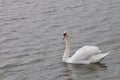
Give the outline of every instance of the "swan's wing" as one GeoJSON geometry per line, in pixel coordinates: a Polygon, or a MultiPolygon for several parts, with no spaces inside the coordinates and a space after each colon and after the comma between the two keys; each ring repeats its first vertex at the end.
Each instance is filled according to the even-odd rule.
{"type": "Polygon", "coordinates": [[[94,55],[90,57],[89,61],[92,63],[100,62],[101,61],[110,54],[110,52],[106,52],[108,53],[105,53],[94,55]]]}
{"type": "Polygon", "coordinates": [[[77,64],[85,64],[96,63],[101,61],[111,53],[108,52],[106,53],[104,53],[91,56],[90,58],[85,60],[81,60],[77,61],[77,60],[73,62],[70,60],[69,59],[68,63],[77,64]]]}
{"type": "Polygon", "coordinates": [[[95,55],[99,53],[100,51],[98,47],[94,46],[85,46],[76,51],[76,53],[69,59],[74,62],[78,62],[82,60],[87,60],[88,59],[93,55],[95,55]]]}

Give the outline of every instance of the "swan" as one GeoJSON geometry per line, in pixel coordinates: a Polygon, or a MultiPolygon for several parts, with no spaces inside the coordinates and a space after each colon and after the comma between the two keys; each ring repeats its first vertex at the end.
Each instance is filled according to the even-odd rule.
{"type": "Polygon", "coordinates": [[[102,53],[100,49],[99,51],[99,48],[95,46],[84,46],[76,51],[71,58],[70,56],[69,58],[70,49],[69,34],[66,32],[63,33],[63,38],[66,42],[66,45],[62,60],[62,61],[66,63],[79,64],[88,64],[101,62],[105,57],[109,55],[109,52],[103,53],[102,53]]]}

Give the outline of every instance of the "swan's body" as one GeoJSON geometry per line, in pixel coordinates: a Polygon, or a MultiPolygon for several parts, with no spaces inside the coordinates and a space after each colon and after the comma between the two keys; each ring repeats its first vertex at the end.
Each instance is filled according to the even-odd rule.
{"type": "Polygon", "coordinates": [[[77,64],[87,64],[100,62],[102,60],[109,54],[109,52],[105,53],[101,53],[101,52],[98,47],[94,46],[84,46],[78,50],[77,50],[73,56],[69,58],[70,48],[70,44],[69,40],[68,35],[67,33],[64,33],[64,38],[66,41],[66,47],[63,57],[63,62],[77,64]]]}

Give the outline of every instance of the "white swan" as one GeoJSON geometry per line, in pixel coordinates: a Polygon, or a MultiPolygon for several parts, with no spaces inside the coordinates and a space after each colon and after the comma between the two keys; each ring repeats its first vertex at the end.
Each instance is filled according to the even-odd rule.
{"type": "Polygon", "coordinates": [[[102,61],[109,53],[110,52],[105,53],[101,53],[101,52],[98,47],[94,46],[84,46],[78,50],[77,50],[73,56],[69,58],[70,48],[69,36],[67,32],[64,32],[63,36],[65,37],[63,39],[67,40],[66,41],[66,46],[65,51],[63,55],[63,60],[62,58],[63,62],[77,64],[85,64],[96,63],[102,61]]]}

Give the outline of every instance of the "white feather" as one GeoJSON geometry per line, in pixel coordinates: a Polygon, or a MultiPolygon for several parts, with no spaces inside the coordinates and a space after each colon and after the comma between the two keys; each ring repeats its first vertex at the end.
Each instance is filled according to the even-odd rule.
{"type": "Polygon", "coordinates": [[[67,63],[80,64],[85,64],[96,63],[102,61],[109,53],[110,52],[105,53],[101,53],[101,52],[98,47],[94,46],[84,46],[78,50],[77,50],[73,56],[69,58],[70,49],[70,45],[69,41],[68,36],[64,39],[66,39],[66,47],[65,52],[63,56],[63,61],[67,63]]]}

